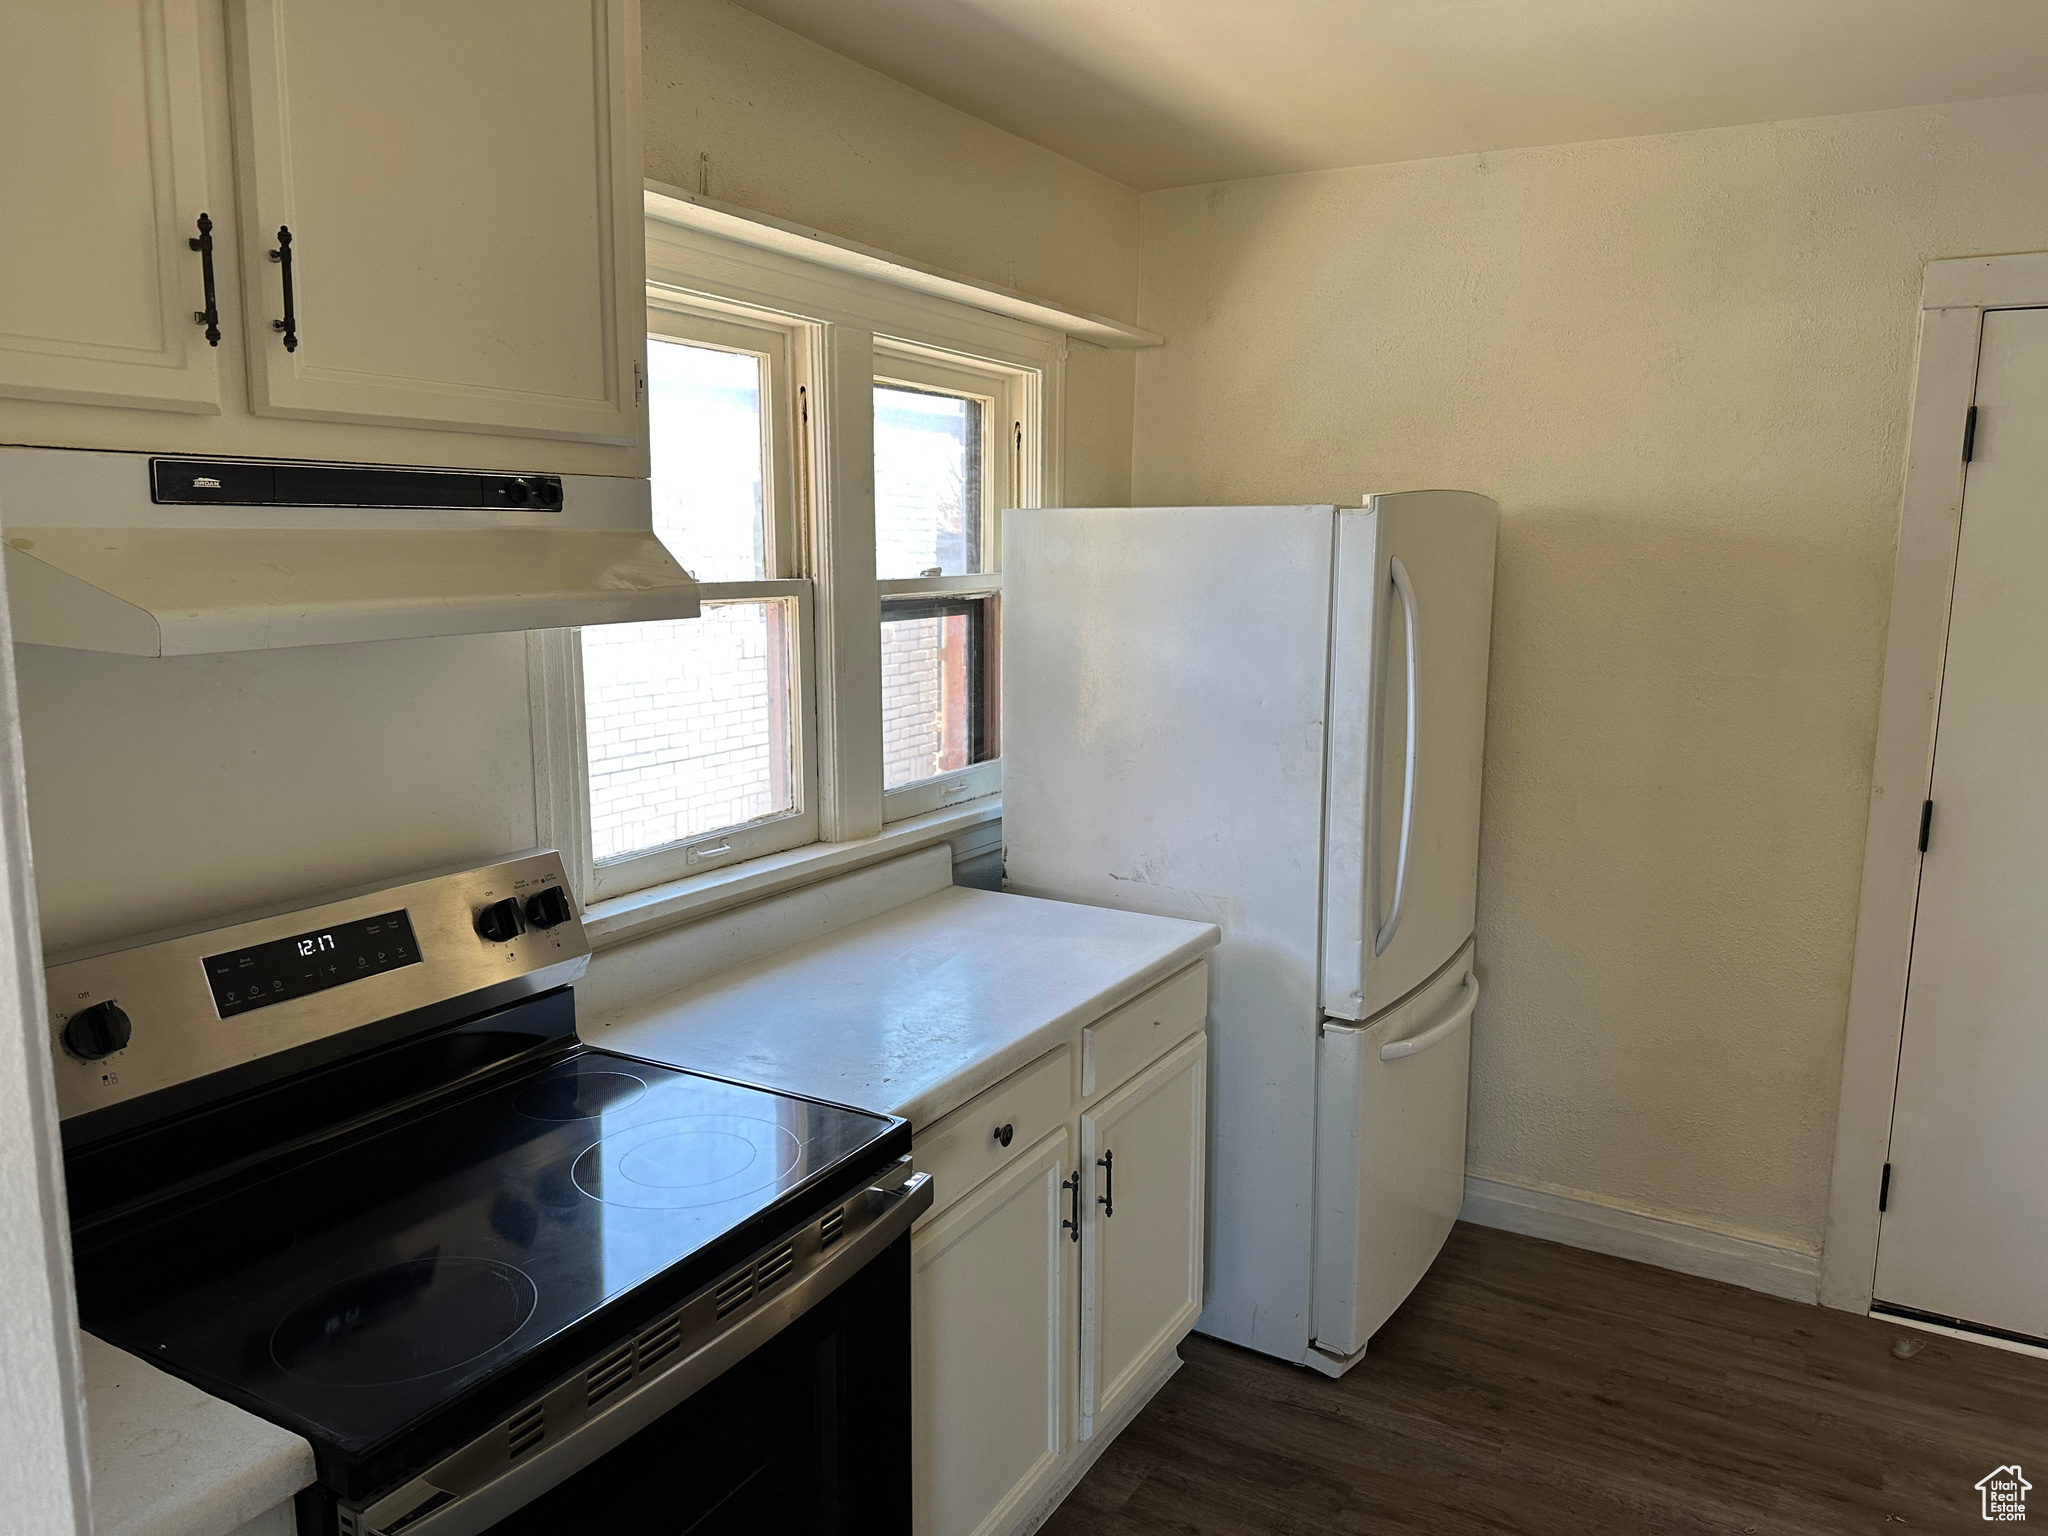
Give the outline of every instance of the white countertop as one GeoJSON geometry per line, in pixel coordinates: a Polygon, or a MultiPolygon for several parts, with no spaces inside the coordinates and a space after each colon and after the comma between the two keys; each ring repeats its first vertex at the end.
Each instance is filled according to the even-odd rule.
{"type": "Polygon", "coordinates": [[[592,1016],[580,1032],[595,1047],[908,1119],[922,1129],[1114,1008],[1201,957],[1221,937],[1215,925],[951,886],[825,935],[746,961],[667,992],[592,1016]]]}
{"type": "Polygon", "coordinates": [[[304,1439],[218,1399],[93,1336],[81,1333],[89,1440],[92,1509],[96,1536],[221,1536],[270,1511],[315,1480],[313,1450],[304,1439]]]}

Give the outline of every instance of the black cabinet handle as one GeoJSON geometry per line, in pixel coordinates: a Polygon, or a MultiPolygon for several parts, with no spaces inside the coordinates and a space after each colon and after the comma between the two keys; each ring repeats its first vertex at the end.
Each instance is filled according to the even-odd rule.
{"type": "Polygon", "coordinates": [[[1114,1155],[1113,1150],[1106,1150],[1101,1158],[1097,1160],[1097,1165],[1104,1170],[1104,1193],[1097,1197],[1097,1202],[1103,1206],[1105,1218],[1113,1218],[1113,1159],[1114,1155]]]}
{"type": "Polygon", "coordinates": [[[194,313],[194,322],[204,326],[206,340],[210,346],[218,347],[221,337],[219,326],[213,258],[212,222],[208,214],[201,212],[196,221],[198,236],[188,239],[188,247],[201,255],[205,308],[194,313]]]}
{"type": "Polygon", "coordinates": [[[289,353],[297,351],[298,339],[296,324],[293,276],[292,236],[288,226],[281,225],[278,232],[278,248],[268,252],[269,259],[281,265],[281,272],[284,318],[272,322],[273,329],[282,333],[285,350],[289,353]]]}
{"type": "Polygon", "coordinates": [[[1062,1221],[1062,1228],[1069,1232],[1070,1240],[1076,1243],[1080,1242],[1080,1222],[1081,1176],[1078,1168],[1069,1179],[1062,1179],[1061,1184],[1062,1190],[1071,1190],[1073,1218],[1062,1221]]]}
{"type": "Polygon", "coordinates": [[[1011,1145],[1014,1134],[1014,1127],[1012,1123],[1005,1123],[992,1130],[992,1139],[1005,1148],[1011,1145]]]}

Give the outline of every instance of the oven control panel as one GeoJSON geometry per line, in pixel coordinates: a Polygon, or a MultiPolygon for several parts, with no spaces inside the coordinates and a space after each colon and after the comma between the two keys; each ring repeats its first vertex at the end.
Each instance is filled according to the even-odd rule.
{"type": "Polygon", "coordinates": [[[558,854],[539,849],[482,866],[439,872],[223,923],[155,936],[51,965],[46,974],[59,1112],[68,1121],[172,1090],[197,1102],[259,1079],[272,1058],[309,1059],[324,1043],[389,1024],[396,1035],[478,1013],[580,978],[590,950],[558,854]]]}

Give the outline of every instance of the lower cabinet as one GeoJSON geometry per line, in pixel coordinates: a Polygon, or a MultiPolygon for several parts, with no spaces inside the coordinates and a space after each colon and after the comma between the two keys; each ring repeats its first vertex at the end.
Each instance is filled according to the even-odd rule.
{"type": "Polygon", "coordinates": [[[1201,1310],[1205,1199],[1206,977],[1199,963],[1091,1027],[1094,1059],[1115,1065],[1084,1093],[1082,1062],[1063,1044],[917,1135],[916,1165],[934,1177],[938,1202],[913,1233],[913,1475],[915,1536],[1009,1536],[1100,1450],[1100,1437],[1121,1421],[1159,1374],[1201,1310]]]}
{"type": "Polygon", "coordinates": [[[1073,1161],[1070,1132],[1062,1125],[1000,1174],[929,1222],[913,1237],[914,1531],[932,1536],[976,1536],[1005,1530],[1031,1508],[1056,1478],[1067,1445],[1075,1340],[1074,1253],[1068,1229],[1073,1161]]]}
{"type": "Polygon", "coordinates": [[[1206,1036],[1198,1033],[1081,1116],[1081,1142],[1088,1183],[1082,1257],[1079,1436],[1085,1439],[1118,1414],[1190,1328],[1202,1309],[1206,1036]]]}

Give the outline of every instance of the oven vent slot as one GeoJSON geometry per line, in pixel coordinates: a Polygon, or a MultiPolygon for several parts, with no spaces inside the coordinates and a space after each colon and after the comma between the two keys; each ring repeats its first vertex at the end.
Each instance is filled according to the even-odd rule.
{"type": "Polygon", "coordinates": [[[586,1371],[586,1404],[593,1406],[627,1383],[634,1374],[634,1347],[630,1342],[619,1347],[599,1360],[586,1371]]]}
{"type": "Polygon", "coordinates": [[[416,1524],[430,1514],[456,1499],[456,1494],[446,1490],[436,1490],[431,1497],[396,1520],[382,1527],[380,1536],[392,1536],[416,1524]]]}
{"type": "Polygon", "coordinates": [[[793,1245],[786,1244],[758,1263],[756,1285],[758,1291],[764,1291],[790,1273],[794,1265],[793,1245]]]}
{"type": "Polygon", "coordinates": [[[751,1267],[731,1277],[716,1293],[716,1316],[722,1318],[751,1299],[755,1292],[755,1270],[751,1267]]]}
{"type": "Polygon", "coordinates": [[[680,1311],[642,1333],[635,1342],[637,1369],[643,1372],[675,1350],[681,1341],[683,1333],[683,1318],[680,1311]]]}
{"type": "Polygon", "coordinates": [[[829,1247],[842,1236],[845,1217],[844,1208],[836,1208],[825,1215],[820,1222],[820,1250],[829,1247]]]}
{"type": "Polygon", "coordinates": [[[535,1404],[511,1421],[507,1427],[507,1434],[509,1458],[515,1460],[540,1444],[546,1433],[545,1401],[535,1404]]]}

